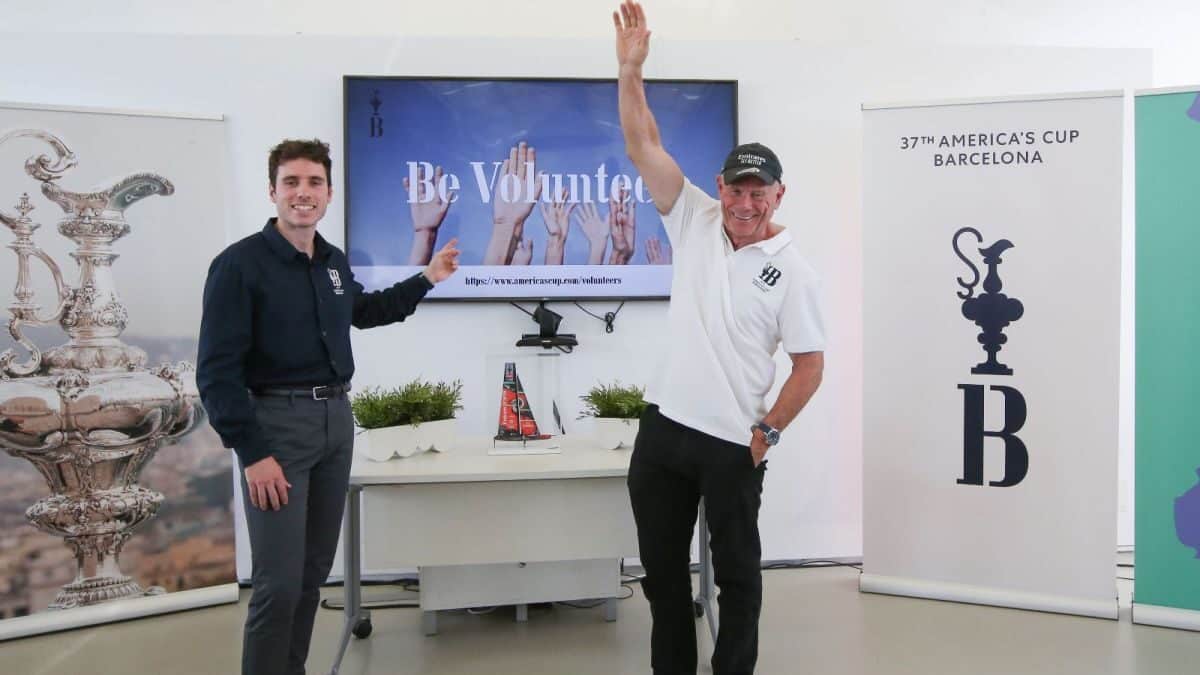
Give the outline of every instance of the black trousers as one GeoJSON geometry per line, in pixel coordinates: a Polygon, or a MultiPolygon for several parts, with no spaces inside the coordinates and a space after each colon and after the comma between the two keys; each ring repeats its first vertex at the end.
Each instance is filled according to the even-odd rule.
{"type": "Polygon", "coordinates": [[[693,675],[697,667],[697,642],[690,569],[690,548],[700,498],[704,497],[716,584],[719,588],[719,631],[711,666],[715,675],[751,675],[756,665],[758,645],[758,622],[762,603],[761,546],[757,521],[766,461],[755,468],[749,447],[710,436],[672,421],[651,405],[642,416],[628,474],[628,486],[637,529],[641,560],[646,574],[642,586],[652,613],[651,662],[654,675],[693,675]]]}
{"type": "Polygon", "coordinates": [[[255,396],[256,416],[289,483],[289,503],[278,511],[256,509],[249,501],[244,473],[241,480],[252,555],[252,593],[243,635],[242,675],[303,675],[321,586],[329,574],[338,541],[352,456],[353,420],[346,396],[319,401],[306,397],[255,396]]]}

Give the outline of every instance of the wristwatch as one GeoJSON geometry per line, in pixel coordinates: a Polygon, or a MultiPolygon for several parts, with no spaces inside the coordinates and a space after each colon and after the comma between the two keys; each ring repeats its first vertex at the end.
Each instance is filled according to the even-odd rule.
{"type": "Polygon", "coordinates": [[[779,442],[780,436],[780,431],[767,424],[763,421],[759,421],[751,427],[752,431],[756,429],[763,432],[767,446],[774,446],[779,442]]]}

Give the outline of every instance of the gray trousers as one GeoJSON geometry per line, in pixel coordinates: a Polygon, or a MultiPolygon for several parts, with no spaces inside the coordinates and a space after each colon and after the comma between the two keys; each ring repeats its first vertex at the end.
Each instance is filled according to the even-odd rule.
{"type": "Polygon", "coordinates": [[[287,505],[276,511],[256,509],[250,502],[243,470],[241,481],[252,556],[252,592],[243,636],[242,675],[303,675],[319,598],[320,587],[328,576],[336,551],[352,459],[353,419],[346,396],[320,401],[302,397],[255,396],[256,416],[270,445],[271,453],[281,466],[290,485],[287,505]]]}

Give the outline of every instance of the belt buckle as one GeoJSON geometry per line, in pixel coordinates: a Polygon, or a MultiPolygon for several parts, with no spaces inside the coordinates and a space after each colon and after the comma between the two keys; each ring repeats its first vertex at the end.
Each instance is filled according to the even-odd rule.
{"type": "Polygon", "coordinates": [[[312,389],[312,394],[313,400],[318,401],[327,400],[331,397],[329,395],[321,396],[319,392],[324,393],[328,393],[331,388],[328,386],[314,386],[312,389]]]}

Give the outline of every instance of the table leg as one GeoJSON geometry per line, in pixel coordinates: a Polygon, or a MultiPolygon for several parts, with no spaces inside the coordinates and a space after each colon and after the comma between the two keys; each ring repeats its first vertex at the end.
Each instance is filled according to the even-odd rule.
{"type": "Polygon", "coordinates": [[[604,617],[607,622],[613,622],[617,621],[618,607],[618,598],[607,598],[604,603],[604,617]]]}
{"type": "Polygon", "coordinates": [[[331,670],[331,675],[337,675],[352,634],[370,634],[370,614],[361,610],[361,525],[360,508],[361,486],[351,485],[348,490],[343,525],[345,536],[343,543],[344,573],[344,624],[339,640],[339,644],[331,670]]]}

